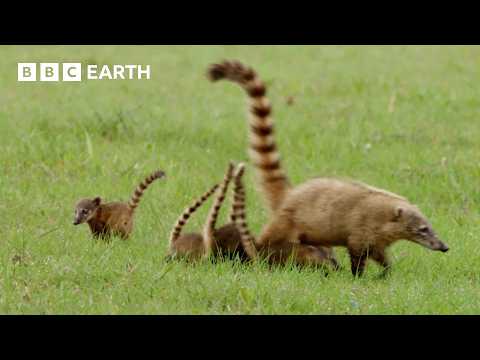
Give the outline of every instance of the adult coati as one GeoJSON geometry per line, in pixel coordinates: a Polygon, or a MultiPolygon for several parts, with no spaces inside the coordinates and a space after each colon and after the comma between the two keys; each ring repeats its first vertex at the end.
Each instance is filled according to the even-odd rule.
{"type": "Polygon", "coordinates": [[[82,199],[78,201],[75,207],[75,214],[73,224],[77,225],[87,222],[94,237],[108,238],[112,235],[118,235],[125,239],[131,234],[133,227],[134,212],[144,192],[152,182],[165,176],[164,171],[158,170],[149,176],[142,182],[137,187],[128,203],[118,202],[103,203],[100,197],[82,199]]]}
{"type": "Polygon", "coordinates": [[[261,189],[272,211],[271,219],[264,228],[256,243],[256,248],[279,255],[291,252],[293,244],[300,250],[309,245],[336,246],[346,246],[350,254],[352,274],[361,276],[368,256],[387,269],[391,268],[385,249],[396,241],[402,239],[409,240],[433,250],[448,251],[448,246],[439,240],[430,223],[417,207],[401,196],[357,182],[323,178],[314,179],[293,188],[281,167],[279,154],[273,136],[273,122],[270,103],[266,96],[266,87],[254,70],[236,61],[225,61],[210,66],[207,75],[211,81],[226,79],[238,84],[245,90],[249,98],[250,157],[260,176],[261,189]]]}
{"type": "Polygon", "coordinates": [[[167,259],[174,257],[181,257],[195,260],[212,255],[216,258],[220,257],[227,258],[232,258],[238,256],[243,261],[247,260],[248,256],[243,249],[240,242],[240,236],[234,223],[233,212],[233,207],[230,216],[230,222],[218,229],[215,228],[217,219],[227,191],[233,175],[234,167],[233,163],[229,163],[228,168],[226,172],[221,186],[215,185],[191,206],[186,209],[178,219],[171,233],[169,244],[169,249],[167,259]],[[212,206],[204,226],[202,233],[193,233],[181,234],[183,228],[191,216],[218,188],[219,193],[212,206]]]}

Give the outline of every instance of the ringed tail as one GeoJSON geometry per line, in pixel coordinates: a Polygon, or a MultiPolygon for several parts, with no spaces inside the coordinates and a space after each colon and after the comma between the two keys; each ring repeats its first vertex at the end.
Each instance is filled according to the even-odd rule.
{"type": "Polygon", "coordinates": [[[271,210],[274,211],[279,208],[287,192],[290,187],[290,183],[286,175],[281,166],[280,157],[274,138],[274,123],[271,115],[272,109],[269,101],[266,95],[266,86],[253,69],[244,65],[237,61],[224,61],[224,62],[210,65],[207,72],[207,77],[213,82],[224,79],[235,83],[242,87],[248,96],[249,110],[249,133],[250,148],[249,155],[251,160],[256,168],[259,175],[261,188],[264,195],[271,210]]]}
{"type": "Polygon", "coordinates": [[[205,251],[205,255],[209,256],[214,246],[214,233],[219,213],[222,205],[225,199],[226,193],[228,189],[229,184],[232,180],[234,169],[234,165],[231,161],[229,164],[222,183],[219,189],[219,193],[216,198],[209,212],[203,231],[203,238],[205,251]]]}
{"type": "Polygon", "coordinates": [[[180,237],[182,229],[186,224],[191,215],[215,192],[219,186],[217,183],[212,188],[203,194],[200,198],[196,200],[194,204],[186,209],[178,219],[171,233],[169,242],[171,247],[176,240],[180,237]]]}
{"type": "Polygon", "coordinates": [[[257,250],[255,244],[255,237],[250,232],[246,223],[245,204],[246,195],[242,180],[242,177],[245,169],[244,164],[238,164],[234,177],[234,200],[233,207],[236,227],[240,234],[241,244],[248,257],[253,260],[257,258],[258,256],[257,250]]]}
{"type": "Polygon", "coordinates": [[[144,181],[139,184],[136,188],[131,198],[128,203],[128,204],[132,211],[136,209],[145,190],[149,187],[152,182],[165,176],[165,172],[161,170],[158,170],[153,173],[144,179],[144,181]]]}

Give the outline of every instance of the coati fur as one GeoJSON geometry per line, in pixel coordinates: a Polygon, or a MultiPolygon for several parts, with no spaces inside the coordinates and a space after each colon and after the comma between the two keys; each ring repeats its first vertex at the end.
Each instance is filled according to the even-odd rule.
{"type": "Polygon", "coordinates": [[[230,162],[221,186],[217,184],[204,194],[193,205],[186,209],[177,221],[171,234],[169,244],[169,252],[167,258],[180,257],[191,260],[195,260],[212,255],[215,258],[221,257],[226,258],[233,258],[237,256],[243,261],[249,258],[241,246],[240,240],[240,236],[234,223],[233,214],[233,208],[231,211],[230,222],[216,230],[216,222],[227,191],[233,175],[234,165],[230,162]],[[214,203],[211,208],[203,229],[203,233],[190,233],[182,235],[181,232],[191,215],[218,189],[219,193],[216,197],[214,203]]]}
{"type": "MultiPolygon", "coordinates": [[[[448,251],[448,246],[439,239],[428,220],[417,207],[401,196],[357,182],[326,178],[316,178],[293,188],[281,167],[280,158],[273,136],[273,122],[271,105],[266,96],[266,87],[253,69],[245,66],[237,61],[226,61],[209,66],[207,76],[212,81],[226,79],[239,85],[246,91],[249,101],[250,157],[260,176],[261,189],[266,198],[272,212],[271,218],[263,230],[256,243],[256,247],[281,257],[296,247],[303,250],[307,245],[324,246],[346,246],[350,256],[352,274],[361,276],[368,256],[380,264],[387,271],[391,266],[385,249],[397,240],[404,239],[414,242],[433,250],[448,251]]],[[[297,258],[302,256],[300,251],[297,258]]]]}
{"type": "Polygon", "coordinates": [[[108,238],[112,235],[117,235],[124,239],[128,238],[133,229],[134,221],[134,213],[144,192],[152,182],[165,176],[165,172],[158,170],[147,177],[136,188],[128,203],[120,202],[115,202],[103,203],[100,197],[82,199],[78,201],[75,207],[75,214],[73,224],[77,225],[87,222],[94,237],[108,238]]]}
{"type": "Polygon", "coordinates": [[[290,256],[298,265],[305,266],[320,266],[325,267],[329,265],[333,267],[334,270],[338,270],[339,265],[331,248],[319,246],[297,246],[293,242],[287,252],[283,246],[278,252],[268,253],[260,251],[257,248],[255,239],[249,230],[246,222],[245,207],[246,194],[243,186],[242,177],[244,173],[244,164],[239,164],[234,175],[234,202],[233,206],[234,212],[234,220],[239,232],[242,246],[250,259],[256,260],[261,257],[267,257],[269,264],[284,264],[289,260],[290,256]]]}

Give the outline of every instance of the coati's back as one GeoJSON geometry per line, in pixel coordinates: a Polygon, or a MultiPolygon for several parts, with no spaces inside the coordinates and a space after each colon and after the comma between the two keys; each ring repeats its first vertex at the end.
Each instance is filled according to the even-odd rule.
{"type": "Polygon", "coordinates": [[[130,232],[133,225],[134,214],[134,210],[127,204],[123,202],[112,202],[101,205],[103,212],[109,215],[107,221],[112,226],[120,226],[128,227],[128,231],[130,232]]]}
{"type": "Polygon", "coordinates": [[[381,214],[393,214],[393,208],[398,205],[411,206],[406,199],[398,195],[357,182],[326,178],[316,178],[296,187],[286,196],[285,201],[279,211],[279,215],[287,221],[293,220],[297,227],[298,232],[306,234],[306,238],[319,242],[325,242],[334,245],[342,245],[349,235],[360,227],[374,226],[386,223],[389,219],[381,214]]]}
{"type": "Polygon", "coordinates": [[[186,233],[188,234],[183,234],[170,243],[169,254],[170,257],[176,256],[180,258],[196,259],[200,259],[204,254],[204,248],[202,235],[199,233],[186,233]]]}

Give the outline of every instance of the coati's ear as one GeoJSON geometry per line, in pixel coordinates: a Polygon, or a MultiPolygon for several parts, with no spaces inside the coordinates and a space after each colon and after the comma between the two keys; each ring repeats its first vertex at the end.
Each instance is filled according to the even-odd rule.
{"type": "Polygon", "coordinates": [[[400,206],[396,206],[394,210],[394,214],[393,221],[395,221],[395,222],[400,220],[404,214],[404,208],[400,206]]]}
{"type": "Polygon", "coordinates": [[[101,199],[100,197],[96,197],[93,199],[93,203],[97,206],[99,206],[101,203],[101,199]]]}

